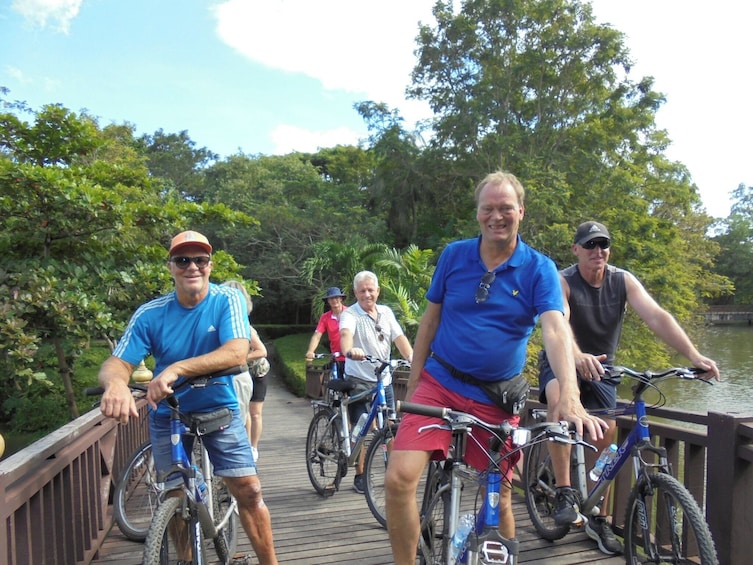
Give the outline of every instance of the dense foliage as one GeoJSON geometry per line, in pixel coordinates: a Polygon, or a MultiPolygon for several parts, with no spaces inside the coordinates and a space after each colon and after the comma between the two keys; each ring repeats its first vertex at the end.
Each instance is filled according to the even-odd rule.
{"type": "MultiPolygon", "coordinates": [[[[371,134],[364,147],[342,146],[280,156],[238,154],[222,159],[207,148],[196,147],[186,131],[136,137],[130,124],[101,127],[94,118],[51,104],[34,112],[21,103],[0,102],[0,364],[1,420],[10,421],[23,399],[65,393],[71,414],[75,414],[73,371],[90,338],[114,342],[136,305],[170,288],[164,250],[172,234],[189,227],[205,232],[216,247],[214,280],[244,277],[255,297],[255,323],[310,324],[321,314],[323,291],[331,285],[341,286],[352,300],[352,279],[357,271],[370,268],[380,276],[383,302],[393,307],[412,340],[421,314],[436,258],[448,241],[477,234],[472,193],[477,180],[499,167],[515,172],[527,188],[526,214],[521,227],[523,238],[565,266],[573,261],[570,246],[575,226],[588,218],[605,222],[614,236],[612,262],[635,272],[658,301],[688,327],[704,302],[753,299],[748,269],[753,251],[753,211],[750,187],[739,186],[730,218],[715,224],[715,237],[707,236],[713,221],[702,210],[698,192],[684,165],[667,159],[668,134],[655,126],[655,115],[664,100],[649,77],[633,77],[623,34],[608,26],[595,24],[589,4],[574,0],[467,0],[458,8],[450,1],[437,1],[434,22],[420,26],[410,96],[427,101],[435,114],[415,131],[407,130],[399,112],[376,100],[356,105],[371,134]]],[[[622,336],[621,363],[658,366],[669,354],[632,315],[622,336]]]]}

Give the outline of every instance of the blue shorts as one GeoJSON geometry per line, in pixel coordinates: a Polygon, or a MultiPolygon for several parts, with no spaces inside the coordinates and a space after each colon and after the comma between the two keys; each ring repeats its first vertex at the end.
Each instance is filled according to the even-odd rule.
{"type": "MultiPolygon", "coordinates": [[[[583,406],[589,410],[595,410],[605,408],[614,408],[617,404],[617,398],[616,385],[599,381],[587,381],[577,376],[580,393],[580,399],[583,406]]],[[[538,378],[539,384],[539,401],[545,404],[547,403],[545,390],[548,383],[552,380],[556,378],[546,358],[540,355],[538,364],[539,374],[538,378]]]]}
{"type": "MultiPolygon", "coordinates": [[[[243,477],[257,474],[249,440],[245,427],[238,410],[234,410],[232,422],[228,428],[203,436],[202,441],[206,448],[216,476],[227,477],[243,477]]],[[[149,414],[150,435],[155,466],[158,471],[170,469],[172,460],[170,434],[170,421],[169,416],[156,418],[153,411],[149,414]]],[[[194,439],[192,435],[183,435],[185,451],[190,455],[194,439]]]]}
{"type": "MultiPolygon", "coordinates": [[[[414,403],[445,407],[469,413],[489,423],[500,423],[508,420],[514,427],[519,424],[520,416],[508,414],[496,405],[481,403],[447,389],[434,379],[424,368],[419,383],[409,401],[414,403]]],[[[439,429],[426,429],[419,431],[424,425],[443,422],[439,419],[415,414],[404,413],[399,425],[397,435],[393,443],[392,450],[430,451],[432,460],[446,460],[452,436],[451,431],[439,429]]],[[[491,433],[478,427],[472,429],[466,448],[465,461],[477,470],[485,470],[489,464],[489,458],[485,448],[489,445],[491,433]]],[[[507,464],[501,469],[507,480],[511,479],[514,467],[520,458],[520,452],[514,452],[502,462],[507,464]]],[[[500,453],[507,454],[513,449],[512,442],[510,438],[503,444],[500,453]]]]}

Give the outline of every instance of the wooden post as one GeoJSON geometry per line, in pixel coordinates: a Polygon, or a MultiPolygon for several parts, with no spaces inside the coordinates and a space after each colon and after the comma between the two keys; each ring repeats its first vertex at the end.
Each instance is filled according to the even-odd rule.
{"type": "Polygon", "coordinates": [[[707,519],[715,542],[720,563],[726,565],[748,562],[750,557],[749,544],[744,541],[750,537],[749,524],[746,528],[745,496],[741,490],[747,477],[751,477],[751,463],[737,458],[737,451],[742,439],[737,430],[740,424],[753,421],[753,414],[708,412],[707,488],[709,495],[707,499],[707,519]]]}

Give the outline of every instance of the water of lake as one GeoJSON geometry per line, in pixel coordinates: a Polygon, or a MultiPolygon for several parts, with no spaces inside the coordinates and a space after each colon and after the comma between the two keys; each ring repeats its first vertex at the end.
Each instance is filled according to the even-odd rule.
{"type": "MultiPolygon", "coordinates": [[[[701,353],[715,360],[720,369],[722,381],[710,386],[696,381],[667,380],[660,387],[667,397],[667,406],[701,412],[713,411],[722,412],[738,412],[753,413],[753,327],[745,325],[718,325],[706,327],[698,339],[697,347],[701,353]]],[[[620,389],[620,397],[629,398],[629,387],[623,392],[624,383],[620,389]]],[[[687,360],[680,358],[675,362],[687,365],[687,360]]]]}

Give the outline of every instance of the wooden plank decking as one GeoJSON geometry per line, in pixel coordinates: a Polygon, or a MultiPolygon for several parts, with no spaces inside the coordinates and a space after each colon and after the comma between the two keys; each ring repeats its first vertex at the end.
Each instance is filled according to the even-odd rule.
{"type": "MultiPolygon", "coordinates": [[[[277,554],[280,563],[307,565],[339,564],[380,565],[393,563],[386,531],[373,518],[363,497],[351,490],[352,476],[345,477],[342,489],[331,498],[323,499],[316,494],[308,479],[304,457],[305,436],[312,413],[309,400],[296,397],[286,389],[279,378],[271,376],[264,408],[264,429],[260,445],[259,472],[266,502],[271,512],[277,554]]],[[[624,562],[624,558],[605,556],[583,532],[571,533],[562,540],[552,543],[539,538],[528,519],[522,497],[516,496],[515,511],[518,537],[522,543],[520,564],[573,565],[587,563],[614,565],[624,562]]],[[[105,565],[133,565],[141,563],[142,544],[128,541],[115,525],[93,563],[105,565]]],[[[246,535],[241,531],[240,553],[247,555],[247,564],[258,564],[246,535]]]]}

